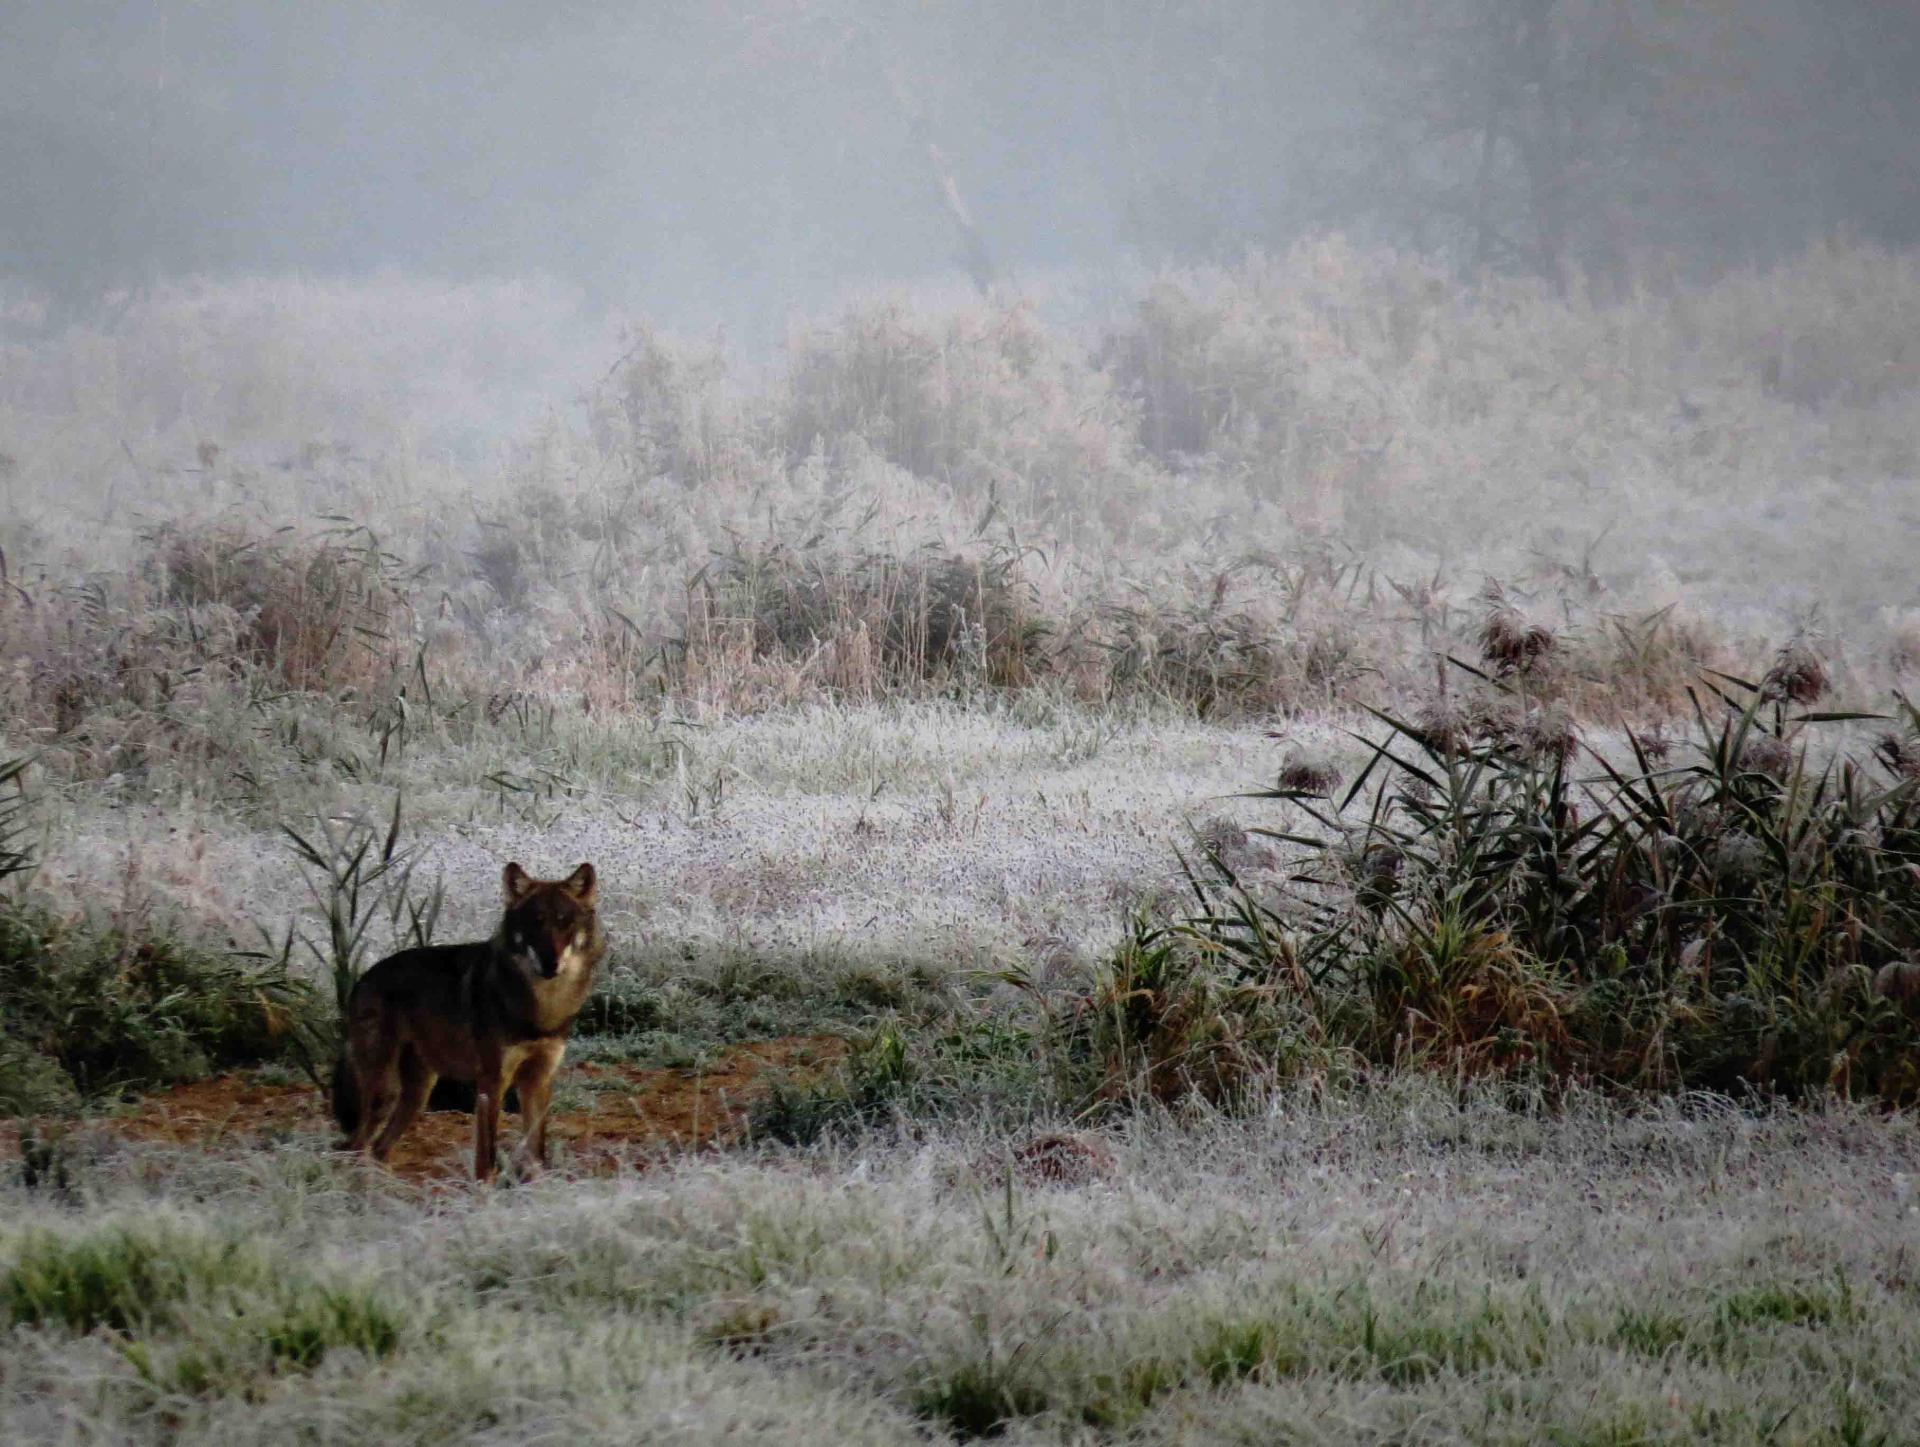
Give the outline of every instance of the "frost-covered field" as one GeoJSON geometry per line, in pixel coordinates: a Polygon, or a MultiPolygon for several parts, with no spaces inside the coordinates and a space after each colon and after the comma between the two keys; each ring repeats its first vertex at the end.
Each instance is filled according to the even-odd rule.
{"type": "MultiPolygon", "coordinates": [[[[1224,820],[1282,823],[1290,812],[1234,797],[1270,784],[1282,758],[1304,744],[1358,763],[1364,747],[1324,721],[1300,721],[1279,741],[1262,729],[1123,717],[1068,707],[1042,723],[935,703],[846,708],[825,706],[711,723],[692,731],[691,763],[650,776],[608,779],[571,797],[503,800],[498,792],[404,791],[424,873],[444,879],[450,934],[485,932],[506,858],[550,874],[578,860],[593,860],[605,881],[607,919],[622,950],[650,954],[729,944],[778,952],[983,962],[1027,947],[1096,949],[1110,942],[1126,912],[1179,880],[1175,848],[1224,820]]],[[[119,887],[129,866],[162,899],[240,930],[252,921],[274,926],[302,887],[298,857],[278,830],[249,828],[204,806],[113,805],[79,790],[48,836],[41,884],[75,898],[119,887]]]]}
{"type": "MultiPolygon", "coordinates": [[[[1327,243],[1226,273],[1166,277],[1097,352],[1014,298],[934,316],[882,301],[796,333],[775,374],[639,329],[613,346],[551,290],[265,283],[158,290],[110,332],[36,333],[22,312],[0,320],[0,762],[27,756],[20,827],[36,870],[10,881],[1,988],[39,1013],[0,1023],[0,1233],[0,1427],[15,1441],[911,1441],[993,1433],[1011,1441],[1899,1443],[1918,1420],[1920,1149],[1910,1114],[1826,1100],[1749,1110],[1708,1094],[1611,1099],[1470,1053],[1360,1056],[1327,1031],[1354,1012],[1283,1017],[1285,1047],[1242,1095],[1115,1090],[1098,1031],[1165,987],[1126,942],[1193,906],[1182,864],[1212,853],[1266,899],[1294,864],[1300,805],[1244,798],[1294,765],[1352,780],[1395,716],[1464,719],[1497,690],[1442,657],[1489,669],[1488,621],[1551,661],[1513,671],[1503,728],[1545,758],[1564,741],[1584,778],[1686,728],[1704,681],[1814,656],[1829,708],[1892,713],[1920,673],[1920,597],[1908,556],[1920,520],[1919,287],[1911,258],[1830,246],[1764,277],[1604,305],[1499,282],[1470,295],[1417,262],[1327,243]],[[548,875],[593,860],[615,949],[575,1059],[693,1078],[743,1044],[844,1036],[849,1083],[758,1081],[752,1138],[593,1180],[569,1173],[499,1193],[403,1184],[333,1157],[317,1116],[250,1116],[247,1093],[304,1079],[287,1053],[230,1080],[234,1112],[152,1140],[165,1085],[259,1054],[155,1050],[127,1091],[74,1041],[133,1039],[184,1006],[151,978],[177,947],[190,964],[325,936],[292,831],[390,827],[417,889],[444,888],[440,939],[489,930],[506,860],[548,875]],[[101,967],[99,989],[64,993],[37,975],[55,955],[101,967]],[[43,1091],[53,1057],[82,1090],[43,1091]]],[[[1796,1078],[1899,1100],[1900,995],[1878,956],[1781,1000],[1814,1015],[1841,985],[1890,1056],[1818,1058],[1796,1078]]],[[[1223,979],[1189,1000],[1209,1049],[1284,995],[1275,976],[1223,979]]],[[[1458,1020],[1527,972],[1499,932],[1472,938],[1494,973],[1454,978],[1458,1020]]],[[[1791,916],[1799,959],[1859,925],[1824,896],[1791,916]]],[[[1822,733],[1808,757],[1868,753],[1894,716],[1822,733]]],[[[627,1077],[579,1072],[560,1095],[568,1111],[627,1077]]],[[[1475,1045],[1559,1024],[1495,1014],[1475,1045]]],[[[290,965],[328,1000],[322,955],[293,946],[290,965]]],[[[1658,1002],[1676,1021],[1706,1017],[1687,982],[1658,1002]]],[[[1897,749],[1869,767],[1878,790],[1917,766],[1897,749]]],[[[372,911],[363,964],[404,918],[372,911]]]]}
{"type": "Polygon", "coordinates": [[[1108,1135],[1113,1160],[1089,1180],[1003,1184],[1002,1141],[958,1128],[933,1139],[687,1161],[611,1182],[548,1181],[514,1192],[414,1194],[325,1157],[311,1138],[221,1160],[110,1144],[77,1151],[66,1195],[1,1187],[10,1302],[35,1320],[0,1337],[0,1422],[15,1441],[913,1442],[994,1430],[1006,1441],[1271,1442],[1855,1443],[1905,1441],[1919,1405],[1919,1146],[1910,1121],[1837,1111],[1753,1116],[1703,1099],[1632,1113],[1579,1101],[1551,1116],[1412,1086],[1326,1104],[1288,1095],[1254,1118],[1141,1122],[1108,1135]],[[303,1330],[330,1348],[306,1371],[290,1360],[303,1330]],[[75,1331],[115,1310],[132,1324],[75,1331]]]}

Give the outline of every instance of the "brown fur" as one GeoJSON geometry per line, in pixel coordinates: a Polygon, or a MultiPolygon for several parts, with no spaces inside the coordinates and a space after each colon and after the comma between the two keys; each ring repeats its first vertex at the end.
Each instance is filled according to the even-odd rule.
{"type": "Polygon", "coordinates": [[[515,1168],[548,1164],[546,1128],[553,1084],[574,1021],[585,1002],[607,944],[597,918],[597,885],[592,865],[584,864],[564,881],[534,880],[513,862],[504,869],[505,909],[499,930],[486,942],[410,949],[381,960],[356,982],[346,1008],[346,1054],[335,1077],[334,1106],[349,1148],[385,1161],[442,1079],[473,1083],[475,1100],[474,1171],[482,1182],[496,1174],[500,1108],[509,1088],[518,1092],[523,1127],[515,1168]]]}

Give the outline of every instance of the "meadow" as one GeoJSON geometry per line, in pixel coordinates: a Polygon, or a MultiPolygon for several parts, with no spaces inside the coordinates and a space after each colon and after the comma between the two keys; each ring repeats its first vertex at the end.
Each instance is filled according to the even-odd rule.
{"type": "Polygon", "coordinates": [[[261,281],[157,286],[101,324],[53,324],[25,294],[0,298],[0,1415],[19,1440],[713,1440],[1901,1442],[1915,1417],[1920,1061],[1920,604],[1920,263],[1841,241],[1767,271],[1691,280],[1651,261],[1618,297],[1446,273],[1331,237],[1280,256],[1116,286],[1066,321],[1041,293],[938,308],[881,295],[793,325],[777,358],[585,319],[560,287],[261,281]],[[394,943],[489,930],[506,859],[547,874],[594,861],[614,946],[561,1087],[561,1169],[493,1193],[461,1186],[455,1118],[393,1176],[336,1156],[318,1103],[345,983],[394,943]]]}

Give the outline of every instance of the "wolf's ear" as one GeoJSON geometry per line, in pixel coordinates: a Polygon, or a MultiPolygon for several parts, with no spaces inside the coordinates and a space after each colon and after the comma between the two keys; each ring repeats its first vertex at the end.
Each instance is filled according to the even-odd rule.
{"type": "Polygon", "coordinates": [[[503,886],[507,901],[511,905],[523,897],[529,892],[532,882],[529,876],[517,862],[509,862],[503,871],[503,886]]]}
{"type": "Polygon", "coordinates": [[[563,888],[583,904],[593,907],[597,899],[597,875],[591,863],[583,863],[563,884],[563,888]]]}

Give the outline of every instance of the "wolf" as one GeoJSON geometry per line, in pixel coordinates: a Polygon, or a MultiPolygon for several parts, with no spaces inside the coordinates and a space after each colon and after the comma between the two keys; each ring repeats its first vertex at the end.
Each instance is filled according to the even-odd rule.
{"type": "Polygon", "coordinates": [[[486,942],[411,948],[381,960],[355,981],[345,1008],[343,1053],[334,1076],[331,1105],[348,1148],[384,1162],[426,1105],[437,1080],[471,1083],[474,1093],[474,1175],[484,1183],[497,1173],[499,1114],[509,1087],[518,1093],[523,1132],[513,1160],[518,1174],[548,1163],[546,1125],[553,1084],[574,1022],[587,998],[608,943],[599,922],[597,875],[589,862],[559,882],[531,878],[517,862],[503,870],[505,905],[500,927],[486,942]]]}

